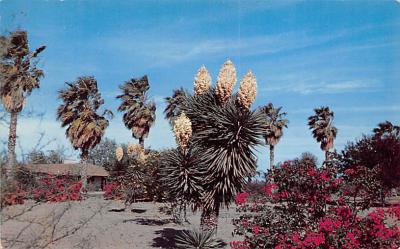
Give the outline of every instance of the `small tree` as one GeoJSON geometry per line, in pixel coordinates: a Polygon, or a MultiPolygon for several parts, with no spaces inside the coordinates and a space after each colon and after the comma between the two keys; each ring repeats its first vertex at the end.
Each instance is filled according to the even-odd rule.
{"type": "Polygon", "coordinates": [[[191,122],[193,131],[193,135],[190,141],[190,145],[197,150],[205,169],[203,183],[204,191],[202,195],[203,201],[203,209],[201,217],[201,224],[204,229],[213,229],[217,227],[217,221],[219,210],[222,205],[228,206],[235,197],[236,193],[243,189],[249,177],[255,176],[256,170],[256,158],[253,151],[256,146],[261,143],[262,134],[265,128],[263,116],[259,110],[255,111],[249,109],[256,96],[256,79],[250,70],[241,80],[238,94],[232,94],[234,85],[236,81],[236,70],[232,62],[228,59],[221,68],[218,77],[216,88],[211,87],[208,72],[202,66],[195,79],[195,96],[186,96],[180,107],[181,111],[185,113],[191,122]]]}
{"type": "Polygon", "coordinates": [[[87,162],[89,154],[89,150],[97,145],[100,141],[109,123],[105,116],[107,114],[112,116],[112,112],[106,109],[101,115],[97,113],[99,109],[104,102],[98,90],[96,78],[84,75],[84,77],[78,77],[77,80],[71,83],[67,83],[67,88],[59,91],[59,97],[63,102],[59,107],[57,111],[57,118],[61,123],[61,127],[67,127],[66,132],[66,136],[70,141],[74,149],[79,149],[81,152],[82,167],[81,171],[82,191],[86,190],[87,182],[87,162]]]}
{"type": "Polygon", "coordinates": [[[154,102],[149,102],[146,94],[150,87],[149,85],[147,76],[146,75],[139,79],[133,79],[126,81],[123,85],[119,86],[123,93],[117,96],[122,102],[118,108],[118,111],[124,112],[123,121],[126,127],[132,131],[132,136],[140,141],[138,142],[144,150],[144,139],[148,136],[150,128],[154,123],[156,118],[155,114],[156,106],[154,102]]]}
{"type": "Polygon", "coordinates": [[[285,112],[281,112],[282,107],[275,108],[271,102],[269,104],[261,108],[262,112],[266,115],[266,119],[267,127],[264,136],[266,142],[270,148],[270,169],[273,170],[274,164],[274,147],[278,144],[280,140],[283,135],[283,128],[287,128],[288,120],[284,117],[288,114],[285,112]]]}
{"type": "Polygon", "coordinates": [[[13,179],[14,171],[16,160],[15,148],[17,136],[16,132],[17,126],[17,119],[18,115],[22,110],[25,104],[27,98],[35,88],[39,88],[40,78],[44,76],[43,71],[37,68],[37,61],[35,59],[45,48],[45,46],[41,46],[33,51],[29,49],[27,33],[26,31],[18,30],[9,34],[9,37],[1,36],[0,39],[0,90],[1,100],[5,110],[11,114],[10,121],[8,143],[8,175],[9,179],[13,179]]]}
{"type": "Polygon", "coordinates": [[[179,117],[175,119],[173,130],[175,134],[178,149],[169,150],[164,153],[161,164],[162,168],[161,172],[162,176],[163,184],[173,202],[179,205],[180,209],[179,211],[184,211],[184,218],[186,222],[186,209],[187,205],[192,204],[192,209],[194,210],[199,206],[202,192],[203,192],[203,181],[205,169],[201,163],[199,155],[197,151],[189,146],[189,141],[192,135],[192,131],[191,122],[183,112],[179,117]]]}
{"type": "Polygon", "coordinates": [[[373,202],[379,200],[383,206],[387,193],[393,188],[400,187],[400,127],[394,125],[388,121],[379,124],[374,130],[374,134],[368,136],[365,135],[357,141],[348,143],[342,152],[339,158],[341,163],[342,171],[346,177],[345,177],[348,187],[352,189],[352,195],[356,198],[359,194],[363,194],[362,202],[373,202]]]}
{"type": "Polygon", "coordinates": [[[337,134],[337,128],[333,126],[333,122],[334,114],[328,107],[322,107],[314,109],[315,115],[308,117],[308,124],[312,132],[313,136],[317,141],[317,142],[321,143],[321,148],[325,153],[325,160],[328,161],[329,159],[329,151],[334,145],[334,140],[337,134]]]}

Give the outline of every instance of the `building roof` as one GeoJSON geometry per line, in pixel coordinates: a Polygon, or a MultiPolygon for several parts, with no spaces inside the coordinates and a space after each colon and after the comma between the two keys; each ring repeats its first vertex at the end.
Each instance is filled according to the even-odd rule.
{"type": "MultiPolygon", "coordinates": [[[[40,173],[45,173],[55,175],[80,175],[81,164],[79,163],[75,163],[73,164],[30,164],[24,165],[25,168],[33,172],[40,173]]],[[[109,176],[109,175],[108,171],[101,167],[91,164],[87,164],[87,175],[90,176],[100,176],[105,177],[109,176]]]]}

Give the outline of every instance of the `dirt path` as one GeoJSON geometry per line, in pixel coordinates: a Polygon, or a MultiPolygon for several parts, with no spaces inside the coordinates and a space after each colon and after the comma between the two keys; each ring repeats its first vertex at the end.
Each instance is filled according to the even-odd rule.
{"type": "MultiPolygon", "coordinates": [[[[72,234],[49,245],[48,248],[97,248],[101,249],[124,248],[174,248],[174,235],[182,229],[199,226],[200,214],[188,213],[189,224],[178,225],[170,221],[171,216],[160,213],[158,208],[164,205],[160,203],[136,203],[131,206],[132,211],[121,211],[123,204],[117,201],[106,201],[101,198],[93,197],[81,202],[61,203],[46,203],[35,207],[30,211],[11,220],[6,221],[8,216],[17,214],[30,205],[13,206],[2,211],[1,237],[3,248],[36,248],[47,243],[52,239],[57,239],[67,234],[72,234]]],[[[234,214],[234,209],[220,211],[218,237],[228,243],[234,239],[231,235],[234,228],[230,221],[234,214]]]]}

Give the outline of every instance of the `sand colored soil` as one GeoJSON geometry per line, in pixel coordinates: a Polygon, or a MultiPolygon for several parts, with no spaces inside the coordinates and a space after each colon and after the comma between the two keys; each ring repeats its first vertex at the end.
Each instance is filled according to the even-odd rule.
{"type": "MultiPolygon", "coordinates": [[[[2,211],[1,238],[3,248],[39,248],[47,244],[47,248],[92,248],[103,249],[122,248],[174,248],[174,236],[182,229],[199,226],[200,213],[188,213],[188,218],[190,223],[176,224],[172,221],[171,216],[160,212],[159,208],[166,205],[161,203],[138,203],[132,204],[130,210],[122,211],[123,205],[120,201],[108,201],[98,197],[91,197],[84,201],[63,203],[45,203],[34,207],[29,211],[22,211],[30,208],[33,203],[9,207],[2,211]],[[56,242],[48,244],[53,238],[56,242]],[[8,220],[9,216],[16,216],[12,219],[8,220]]],[[[232,237],[233,226],[231,220],[236,211],[232,208],[228,210],[221,210],[217,237],[228,243],[237,239],[232,237]]]]}

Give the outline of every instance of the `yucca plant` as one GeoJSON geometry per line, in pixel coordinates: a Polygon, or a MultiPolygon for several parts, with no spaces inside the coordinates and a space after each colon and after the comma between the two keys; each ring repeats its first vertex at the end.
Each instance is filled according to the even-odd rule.
{"type": "Polygon", "coordinates": [[[273,173],[274,165],[274,147],[278,144],[280,140],[283,135],[283,129],[286,128],[289,121],[284,117],[288,114],[285,112],[281,112],[282,107],[275,108],[272,103],[270,103],[260,109],[265,114],[267,127],[264,134],[265,142],[269,145],[270,149],[270,168],[273,173]]]}
{"type": "Polygon", "coordinates": [[[184,214],[184,218],[186,222],[186,207],[191,204],[192,210],[194,210],[199,206],[201,194],[203,190],[202,186],[204,170],[203,166],[199,160],[198,154],[196,150],[188,145],[192,134],[191,122],[183,112],[182,114],[173,121],[173,129],[178,147],[177,149],[169,150],[163,153],[163,157],[161,161],[162,168],[161,172],[163,184],[169,195],[184,214]]]}
{"type": "Polygon", "coordinates": [[[184,211],[184,218],[186,221],[186,209],[189,205],[195,211],[200,205],[201,195],[203,191],[203,183],[204,171],[203,166],[199,161],[199,156],[195,150],[187,149],[183,151],[179,149],[174,149],[166,151],[161,159],[161,171],[163,186],[167,191],[170,198],[179,205],[180,211],[184,211]]]}
{"type": "Polygon", "coordinates": [[[118,111],[124,112],[123,121],[126,127],[132,131],[132,136],[139,140],[139,144],[144,148],[144,139],[147,138],[151,127],[154,123],[156,118],[155,114],[156,106],[154,102],[148,101],[147,92],[150,88],[147,75],[146,75],[141,78],[137,79],[133,79],[126,81],[123,85],[119,86],[123,93],[116,97],[122,101],[119,107],[118,106],[118,111]]]}
{"type": "Polygon", "coordinates": [[[61,127],[67,127],[66,132],[66,136],[70,141],[74,149],[79,149],[81,152],[82,167],[81,171],[82,191],[86,190],[87,182],[87,162],[90,149],[94,147],[100,142],[105,130],[108,126],[109,122],[105,115],[112,116],[112,112],[108,110],[104,110],[102,114],[98,114],[98,109],[104,104],[104,100],[102,99],[97,86],[97,82],[95,78],[90,76],[86,76],[82,77],[78,77],[76,81],[70,83],[66,83],[67,88],[60,90],[58,97],[64,102],[58,107],[57,114],[57,118],[61,123],[61,127]]]}
{"type": "Polygon", "coordinates": [[[321,143],[321,148],[325,153],[325,160],[328,161],[329,159],[329,151],[334,145],[334,140],[337,135],[337,128],[333,126],[334,112],[330,111],[329,107],[322,107],[314,109],[315,115],[308,117],[308,123],[309,127],[312,131],[313,136],[317,141],[317,142],[321,143]]]}
{"type": "Polygon", "coordinates": [[[9,179],[13,179],[16,160],[15,148],[17,136],[16,134],[18,114],[21,112],[25,104],[27,98],[35,88],[39,88],[40,78],[44,76],[44,72],[37,67],[37,57],[46,47],[42,46],[32,51],[29,48],[27,31],[18,30],[7,36],[0,36],[0,95],[4,110],[10,113],[10,118],[8,144],[8,174],[9,179]]]}
{"type": "Polygon", "coordinates": [[[189,146],[196,149],[197,154],[201,156],[201,163],[205,169],[203,183],[203,209],[201,221],[203,229],[216,229],[220,206],[224,205],[228,206],[235,197],[237,192],[242,191],[248,178],[254,176],[256,172],[256,157],[254,153],[255,147],[260,144],[265,125],[264,116],[259,110],[253,111],[249,109],[252,101],[254,101],[256,89],[255,78],[252,74],[246,75],[239,90],[239,94],[232,94],[233,85],[236,81],[236,71],[232,62],[226,61],[220,71],[216,88],[210,86],[206,91],[199,94],[185,96],[180,108],[191,121],[193,133],[189,146]],[[244,95],[250,93],[248,97],[244,95]]]}
{"type": "Polygon", "coordinates": [[[215,238],[215,230],[203,230],[193,229],[191,230],[185,230],[178,234],[175,239],[176,240],[176,244],[178,248],[193,249],[210,249],[221,248],[225,247],[226,243],[221,240],[222,239],[215,238]]]}

